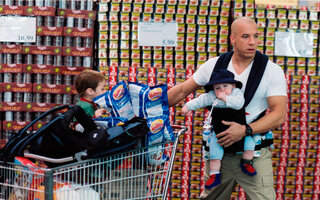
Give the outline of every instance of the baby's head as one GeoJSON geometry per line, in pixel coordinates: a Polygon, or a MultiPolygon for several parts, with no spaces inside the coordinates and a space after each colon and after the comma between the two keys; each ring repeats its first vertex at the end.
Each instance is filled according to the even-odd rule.
{"type": "Polygon", "coordinates": [[[96,97],[104,93],[106,89],[106,84],[104,76],[100,73],[96,71],[92,70],[83,70],[77,77],[75,82],[75,86],[79,97],[84,98],[88,100],[91,100],[96,97]]]}
{"type": "Polygon", "coordinates": [[[215,92],[219,90],[220,91],[225,90],[229,91],[229,95],[230,94],[233,88],[237,88],[241,89],[242,85],[242,83],[241,82],[234,79],[234,74],[231,72],[225,69],[219,69],[213,72],[209,82],[208,83],[205,87],[210,90],[214,90],[215,92]]]}
{"type": "Polygon", "coordinates": [[[216,95],[219,96],[218,94],[221,93],[225,93],[226,95],[230,95],[232,91],[232,89],[236,87],[236,84],[234,83],[216,83],[218,84],[213,84],[213,89],[216,95]]]}

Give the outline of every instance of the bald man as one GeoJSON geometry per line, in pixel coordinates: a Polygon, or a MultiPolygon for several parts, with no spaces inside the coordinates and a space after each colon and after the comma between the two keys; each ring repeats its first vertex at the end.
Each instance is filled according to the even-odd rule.
{"type": "MultiPolygon", "coordinates": [[[[225,200],[230,199],[232,193],[237,184],[243,188],[246,194],[246,198],[250,200],[273,200],[276,198],[273,186],[273,170],[270,150],[269,147],[272,143],[270,139],[271,130],[281,125],[285,120],[287,104],[286,82],[283,70],[277,65],[269,60],[266,56],[257,51],[258,41],[258,29],[256,24],[251,18],[243,17],[235,20],[231,26],[231,31],[230,40],[233,47],[233,51],[215,58],[210,59],[199,67],[192,77],[182,83],[175,86],[168,91],[168,97],[169,105],[173,106],[201,87],[206,85],[210,81],[211,77],[212,71],[218,68],[224,67],[235,75],[235,79],[242,82],[243,86],[241,90],[245,95],[246,100],[245,107],[247,124],[243,125],[229,121],[222,122],[230,128],[220,133],[217,133],[218,143],[226,149],[231,148],[231,152],[225,154],[222,160],[221,173],[221,183],[209,190],[204,189],[200,197],[201,199],[220,200],[225,200]],[[242,151],[232,152],[237,149],[236,146],[244,137],[252,134],[256,142],[255,157],[253,160],[253,165],[258,175],[253,176],[249,176],[241,171],[240,163],[242,151]],[[266,115],[267,108],[269,111],[266,115]]],[[[206,172],[204,175],[205,182],[207,181],[209,172],[209,160],[206,163],[206,172]]]]}

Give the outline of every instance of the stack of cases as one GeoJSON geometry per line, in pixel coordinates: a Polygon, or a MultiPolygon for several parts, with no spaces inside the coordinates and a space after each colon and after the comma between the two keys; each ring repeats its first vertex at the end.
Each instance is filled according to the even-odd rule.
{"type": "MultiPolygon", "coordinates": [[[[10,1],[0,2],[5,5],[0,5],[2,9],[1,15],[6,16],[27,16],[36,18],[36,43],[16,43],[0,42],[0,62],[1,94],[1,106],[0,111],[5,111],[2,117],[2,127],[3,133],[2,138],[8,138],[12,132],[16,132],[40,114],[60,104],[73,104],[77,101],[76,92],[74,86],[74,77],[79,74],[82,70],[91,68],[92,64],[93,48],[93,26],[96,16],[96,12],[92,11],[93,1],[60,1],[46,0],[38,1],[26,0],[24,1],[10,1]]],[[[40,122],[32,128],[35,130],[42,126],[43,122],[40,122]]],[[[47,117],[44,121],[49,121],[51,117],[47,117]]]]}
{"type": "MultiPolygon", "coordinates": [[[[286,73],[289,101],[286,122],[274,131],[274,141],[273,160],[275,187],[277,194],[277,199],[290,199],[295,198],[310,199],[317,199],[319,192],[319,163],[317,159],[318,151],[318,122],[319,80],[318,59],[319,55],[318,46],[318,33],[319,29],[318,12],[310,9],[268,6],[256,7],[253,0],[218,1],[168,0],[144,0],[106,1],[101,0],[98,13],[99,27],[99,70],[106,74],[110,89],[121,80],[144,83],[150,86],[165,83],[171,88],[189,78],[196,68],[208,59],[228,51],[232,48],[228,41],[231,19],[246,16],[254,18],[258,24],[260,41],[258,50],[268,55],[270,59],[282,67],[286,73]],[[307,58],[282,57],[274,55],[274,43],[275,31],[287,31],[288,29],[301,32],[310,32],[314,34],[314,58],[307,58]],[[138,34],[137,29],[139,21],[169,22],[174,21],[178,23],[178,47],[144,47],[138,46],[138,34]]],[[[189,130],[179,144],[172,177],[171,194],[172,199],[197,199],[204,187],[203,175],[205,167],[205,163],[201,156],[202,150],[201,144],[203,119],[208,115],[208,111],[201,109],[183,115],[181,109],[185,102],[180,102],[174,107],[170,108],[170,122],[187,126],[189,130]]],[[[230,199],[245,199],[245,192],[238,186],[230,199]]],[[[205,92],[202,89],[188,96],[187,101],[205,92]]]]}
{"type": "MultiPolygon", "coordinates": [[[[230,0],[214,1],[205,0],[201,1],[195,0],[126,0],[122,1],[101,0],[99,4],[98,18],[99,24],[99,42],[98,46],[99,70],[105,74],[110,89],[121,80],[143,83],[151,86],[165,83],[169,88],[184,81],[193,74],[195,69],[202,64],[209,58],[214,57],[229,50],[228,41],[231,8],[232,4],[230,0]],[[138,45],[138,25],[139,21],[148,22],[178,22],[178,39],[176,47],[152,47],[146,46],[142,47],[138,45]]],[[[185,102],[181,102],[175,107],[170,108],[170,122],[188,126],[189,130],[179,145],[173,173],[171,195],[173,199],[197,199],[204,187],[202,176],[205,162],[202,161],[202,150],[201,145],[202,135],[202,123],[205,113],[204,109],[192,112],[185,116],[180,111],[185,102]],[[193,125],[194,119],[201,124],[193,125]],[[197,134],[192,134],[192,129],[196,129],[197,134]]],[[[188,96],[187,101],[193,98],[195,94],[188,96]]],[[[205,92],[201,91],[196,94],[205,92]]]]}
{"type": "Polygon", "coordinates": [[[309,10],[304,7],[299,8],[291,7],[285,7],[265,6],[263,7],[257,7],[255,10],[255,18],[257,23],[259,27],[259,31],[261,39],[258,49],[269,56],[271,60],[280,65],[285,70],[287,74],[294,75],[302,75],[306,74],[311,75],[318,75],[317,57],[319,57],[318,48],[318,42],[319,20],[318,11],[314,10],[309,10]],[[298,32],[303,33],[305,32],[314,34],[313,58],[292,57],[276,56],[274,54],[275,31],[285,32],[289,30],[292,32],[298,32]]]}
{"type": "Polygon", "coordinates": [[[274,172],[276,183],[277,199],[319,199],[319,161],[318,157],[319,141],[318,133],[319,127],[319,113],[318,109],[319,103],[319,76],[299,75],[287,75],[288,91],[289,102],[288,107],[287,119],[283,126],[274,132],[275,144],[275,149],[273,152],[273,160],[274,172]]]}

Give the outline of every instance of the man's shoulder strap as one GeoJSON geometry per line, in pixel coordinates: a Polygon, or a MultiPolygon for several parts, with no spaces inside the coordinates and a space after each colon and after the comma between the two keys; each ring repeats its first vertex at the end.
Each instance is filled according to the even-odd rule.
{"type": "Polygon", "coordinates": [[[268,56],[262,54],[258,51],[256,51],[256,53],[251,71],[250,72],[244,93],[245,101],[244,107],[245,107],[249,104],[255,93],[259,85],[263,75],[269,59],[268,56]]]}

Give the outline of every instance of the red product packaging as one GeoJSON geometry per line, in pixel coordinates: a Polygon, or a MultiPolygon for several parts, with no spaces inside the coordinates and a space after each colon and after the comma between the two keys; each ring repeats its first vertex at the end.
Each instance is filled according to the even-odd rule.
{"type": "Polygon", "coordinates": [[[181,191],[181,197],[185,198],[189,198],[189,188],[182,188],[181,191]]]}

